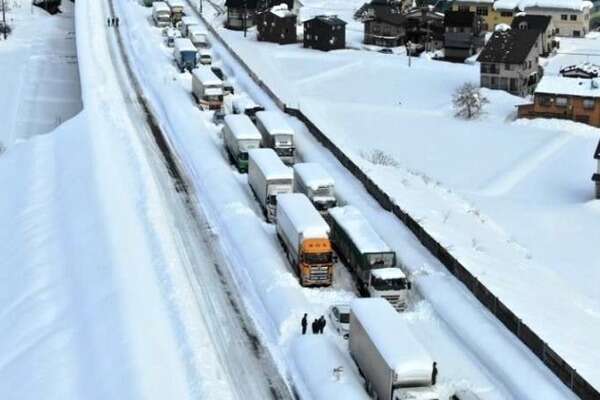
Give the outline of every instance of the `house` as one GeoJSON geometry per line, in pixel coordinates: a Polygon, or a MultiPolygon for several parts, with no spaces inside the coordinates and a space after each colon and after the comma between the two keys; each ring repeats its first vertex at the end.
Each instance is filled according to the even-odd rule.
{"type": "Polygon", "coordinates": [[[521,0],[520,5],[520,9],[531,15],[544,15],[551,16],[555,29],[556,36],[577,37],[583,37],[590,31],[590,17],[592,6],[591,1],[581,0],[564,0],[560,1],[552,0],[521,0]]]}
{"type": "Polygon", "coordinates": [[[423,7],[413,7],[403,14],[405,21],[406,41],[415,44],[419,44],[424,46],[425,50],[431,50],[443,48],[444,32],[444,14],[434,11],[434,7],[429,6],[423,7]]]}
{"type": "Polygon", "coordinates": [[[586,62],[581,64],[575,65],[571,65],[563,68],[559,71],[560,75],[564,77],[575,78],[584,78],[588,79],[597,78],[600,72],[600,66],[586,62]]]}
{"type": "Polygon", "coordinates": [[[555,29],[551,16],[541,15],[520,14],[513,18],[511,26],[512,29],[528,30],[537,30],[540,34],[540,44],[542,51],[542,55],[546,56],[555,48],[555,29]]]}
{"type": "Polygon", "coordinates": [[[596,191],[596,198],[600,200],[600,142],[599,142],[595,152],[594,157],[598,162],[598,167],[597,172],[593,174],[592,179],[595,183],[596,191]]]}
{"type": "Polygon", "coordinates": [[[304,21],[303,46],[306,48],[311,48],[326,51],[345,48],[345,28],[346,22],[333,15],[320,15],[306,21],[304,21]]]}
{"type": "Polygon", "coordinates": [[[297,42],[296,27],[297,16],[289,10],[286,4],[281,4],[283,5],[272,7],[270,10],[260,13],[256,16],[257,34],[257,39],[260,41],[265,41],[283,44],[289,44],[297,42]]]}
{"type": "Polygon", "coordinates": [[[225,23],[225,27],[228,29],[237,30],[244,30],[255,25],[255,18],[259,4],[259,0],[226,0],[225,5],[227,12],[225,23]]]}
{"type": "Polygon", "coordinates": [[[402,14],[400,2],[391,2],[384,0],[374,0],[370,3],[367,3],[362,9],[360,17],[364,24],[364,44],[376,45],[386,47],[396,47],[404,44],[405,38],[405,20],[402,14]]]}
{"type": "Polygon", "coordinates": [[[524,118],[554,118],[567,119],[588,124],[593,126],[600,127],[600,82],[594,79],[568,78],[557,76],[547,76],[540,81],[535,91],[533,104],[521,105],[518,109],[518,116],[524,118]]]}
{"type": "Polygon", "coordinates": [[[444,22],[445,27],[444,38],[444,51],[446,59],[462,61],[474,54],[483,44],[483,36],[481,30],[482,21],[474,12],[466,11],[446,11],[444,22]]]}
{"type": "Polygon", "coordinates": [[[462,11],[473,12],[482,19],[481,31],[493,31],[498,24],[506,24],[510,25],[517,6],[518,0],[498,0],[494,2],[494,0],[455,0],[452,4],[451,11],[462,11]]]}
{"type": "Polygon", "coordinates": [[[489,26],[493,29],[499,24],[504,24],[511,25],[514,17],[516,15],[520,12],[519,5],[519,0],[496,0],[493,7],[494,11],[492,15],[492,25],[489,26]]]}
{"type": "Polygon", "coordinates": [[[482,87],[504,90],[516,95],[524,96],[532,91],[538,81],[541,74],[538,62],[538,57],[540,53],[539,44],[539,32],[534,30],[514,30],[510,29],[505,31],[495,31],[476,60],[480,63],[480,79],[482,87]]]}

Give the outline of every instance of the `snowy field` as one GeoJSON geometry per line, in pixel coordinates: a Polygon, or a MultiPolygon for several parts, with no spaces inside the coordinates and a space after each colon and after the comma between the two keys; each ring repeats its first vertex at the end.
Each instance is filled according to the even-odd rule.
{"type": "MultiPolygon", "coordinates": [[[[600,360],[600,352],[592,351],[600,334],[600,298],[597,287],[600,276],[600,262],[596,256],[600,225],[596,223],[600,206],[593,198],[593,185],[590,178],[596,167],[593,153],[600,138],[600,131],[582,124],[554,120],[514,121],[517,105],[527,101],[499,91],[483,90],[490,101],[485,116],[478,121],[470,122],[454,119],[451,101],[453,89],[465,82],[479,83],[478,66],[455,64],[413,58],[411,68],[406,57],[351,50],[326,53],[302,48],[300,44],[283,46],[256,42],[253,29],[245,40],[242,34],[221,29],[220,33],[257,74],[289,105],[298,107],[355,160],[383,188],[488,287],[591,382],[600,387],[600,374],[595,366],[600,360]],[[389,166],[373,163],[373,151],[382,151],[393,160],[389,166]]],[[[600,53],[600,40],[573,40],[562,40],[561,51],[569,50],[600,53]]],[[[574,56],[560,55],[549,61],[548,74],[571,62],[574,56]]],[[[336,5],[335,13],[343,14],[336,5]]],[[[594,56],[578,56],[587,60],[594,56]]],[[[347,9],[357,6],[350,2],[347,9]]]]}

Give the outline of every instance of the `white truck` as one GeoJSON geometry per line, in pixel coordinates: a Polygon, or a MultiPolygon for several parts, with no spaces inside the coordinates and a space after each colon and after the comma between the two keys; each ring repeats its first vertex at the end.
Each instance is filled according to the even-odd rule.
{"type": "Polygon", "coordinates": [[[214,74],[210,68],[202,66],[200,66],[192,71],[192,94],[202,109],[215,110],[221,109],[222,106],[224,93],[222,81],[214,74]]]}
{"type": "Polygon", "coordinates": [[[260,111],[256,113],[256,124],[262,136],[262,146],[273,149],[286,165],[294,165],[294,154],[295,150],[294,143],[294,131],[290,126],[281,113],[277,111],[260,111]]]}
{"type": "Polygon", "coordinates": [[[397,311],[404,311],[408,306],[411,284],[401,269],[396,267],[396,254],[379,236],[358,209],[349,205],[342,207],[334,207],[329,210],[328,220],[331,227],[331,238],[335,250],[351,271],[356,280],[359,291],[364,296],[385,298],[397,311]]]}
{"type": "Polygon", "coordinates": [[[187,69],[187,70],[192,71],[197,65],[197,58],[198,52],[196,48],[188,38],[179,38],[174,40],[174,55],[175,61],[181,73],[182,72],[187,69]]]}
{"type": "Polygon", "coordinates": [[[235,165],[240,172],[247,172],[248,168],[248,151],[252,149],[256,149],[260,147],[260,142],[261,138],[260,134],[248,116],[244,115],[226,115],[224,118],[224,123],[222,131],[225,147],[230,159],[235,165]]]}
{"type": "Polygon", "coordinates": [[[248,152],[249,157],[248,168],[248,182],[251,188],[262,207],[268,222],[274,222],[276,219],[276,214],[277,196],[284,193],[291,193],[293,189],[293,173],[290,167],[285,166],[273,149],[253,149],[248,152]]]}
{"type": "Polygon", "coordinates": [[[183,1],[184,0],[166,0],[168,6],[169,6],[171,13],[171,19],[173,24],[177,24],[181,20],[185,13],[185,5],[183,1]]]}
{"type": "Polygon", "coordinates": [[[171,11],[169,7],[165,2],[161,1],[157,1],[152,4],[152,17],[156,26],[159,27],[166,27],[171,25],[171,11]]]}
{"type": "Polygon", "coordinates": [[[255,102],[246,94],[237,94],[230,97],[226,103],[226,111],[230,113],[237,114],[244,114],[251,118],[254,122],[255,118],[255,114],[260,111],[264,111],[264,108],[255,102]]]}
{"type": "Polygon", "coordinates": [[[434,363],[430,355],[412,333],[409,327],[401,316],[393,308],[388,302],[380,298],[355,299],[351,304],[349,346],[351,355],[357,364],[361,373],[365,378],[369,394],[378,400],[439,400],[439,394],[432,383],[434,367],[434,363]]]}
{"type": "Polygon", "coordinates": [[[212,54],[210,50],[205,48],[200,48],[199,51],[199,63],[203,65],[210,65],[212,62],[212,54]]]}
{"type": "Polygon", "coordinates": [[[197,25],[192,25],[187,28],[187,36],[198,49],[203,49],[209,47],[208,37],[208,33],[204,29],[197,25]]]}
{"type": "Polygon", "coordinates": [[[320,164],[316,163],[299,163],[294,165],[294,191],[305,194],[311,201],[319,212],[326,214],[329,209],[336,206],[337,202],[335,195],[334,180],[320,164]]]}
{"type": "Polygon", "coordinates": [[[189,16],[183,16],[181,20],[178,25],[178,27],[183,37],[188,37],[188,31],[191,26],[196,26],[199,24],[197,20],[193,17],[189,16]]]}
{"type": "Polygon", "coordinates": [[[277,207],[276,232],[291,264],[297,272],[302,286],[330,286],[333,281],[333,256],[331,244],[329,238],[329,227],[322,217],[316,210],[305,195],[297,193],[288,193],[277,196],[277,207]]]}

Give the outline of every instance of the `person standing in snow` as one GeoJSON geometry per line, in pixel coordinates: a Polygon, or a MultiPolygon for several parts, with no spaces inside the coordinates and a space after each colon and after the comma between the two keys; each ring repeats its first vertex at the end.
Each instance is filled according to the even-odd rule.
{"type": "Polygon", "coordinates": [[[433,362],[432,375],[432,385],[435,385],[437,380],[438,371],[437,366],[437,362],[433,362]]]}
{"type": "Polygon", "coordinates": [[[312,333],[314,334],[318,334],[318,327],[319,323],[317,319],[315,319],[312,323],[312,333]]]}
{"type": "Polygon", "coordinates": [[[305,313],[301,321],[302,331],[302,335],[304,335],[306,334],[307,326],[307,314],[305,313]]]}
{"type": "Polygon", "coordinates": [[[326,321],[324,316],[323,315],[320,317],[319,324],[319,333],[322,334],[324,333],[324,330],[326,325],[326,321]]]}
{"type": "Polygon", "coordinates": [[[107,18],[107,26],[110,27],[111,25],[111,19],[109,18],[107,18]]]}
{"type": "Polygon", "coordinates": [[[119,17],[116,17],[116,26],[118,29],[119,25],[119,17]]]}

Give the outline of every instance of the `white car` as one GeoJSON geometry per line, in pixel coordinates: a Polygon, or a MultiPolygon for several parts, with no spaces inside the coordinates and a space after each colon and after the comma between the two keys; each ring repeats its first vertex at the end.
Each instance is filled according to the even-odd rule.
{"type": "Polygon", "coordinates": [[[174,43],[175,39],[180,38],[181,38],[181,33],[177,30],[173,28],[166,28],[163,32],[165,33],[163,33],[165,37],[165,42],[168,47],[174,47],[174,43]]]}
{"type": "Polygon", "coordinates": [[[345,339],[349,339],[350,319],[350,306],[347,304],[338,304],[332,305],[329,309],[328,316],[331,322],[334,329],[345,339]]]}

